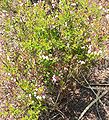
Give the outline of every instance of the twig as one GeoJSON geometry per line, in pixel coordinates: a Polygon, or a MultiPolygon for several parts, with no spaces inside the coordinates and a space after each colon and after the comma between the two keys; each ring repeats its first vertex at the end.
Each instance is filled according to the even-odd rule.
{"type": "Polygon", "coordinates": [[[96,108],[99,119],[100,120],[102,120],[98,107],[98,101],[96,104],[96,108]]]}
{"type": "MultiPolygon", "coordinates": [[[[81,73],[85,81],[88,85],[88,89],[89,87],[97,98],[98,96],[92,87],[86,79],[82,73],[81,73]]],[[[100,99],[99,102],[103,105],[102,101],[100,99]]]]}
{"type": "Polygon", "coordinates": [[[54,105],[56,106],[61,93],[61,90],[60,90],[57,97],[54,105]]]}
{"type": "Polygon", "coordinates": [[[60,110],[58,108],[56,109],[62,117],[63,119],[67,118],[65,114],[60,110]]]}
{"type": "Polygon", "coordinates": [[[77,79],[72,76],[71,76],[77,83],[85,88],[90,88],[84,85],[77,79]]]}
{"type": "Polygon", "coordinates": [[[59,115],[59,113],[57,114],[50,119],[48,120],[53,120],[55,118],[59,115]]]}
{"type": "Polygon", "coordinates": [[[103,93],[90,103],[84,110],[81,114],[78,120],[81,120],[84,115],[96,102],[105,95],[106,95],[108,91],[104,91],[103,93]]]}
{"type": "MultiPolygon", "coordinates": [[[[92,87],[88,82],[82,73],[81,73],[86,83],[87,83],[89,87],[95,95],[97,98],[98,96],[95,92],[95,90],[94,92],[95,87],[92,87]]],[[[108,114],[108,112],[105,108],[105,106],[101,100],[99,99],[100,104],[104,107],[105,112],[108,114]]],[[[99,91],[100,91],[100,90],[99,89],[99,91]]]]}

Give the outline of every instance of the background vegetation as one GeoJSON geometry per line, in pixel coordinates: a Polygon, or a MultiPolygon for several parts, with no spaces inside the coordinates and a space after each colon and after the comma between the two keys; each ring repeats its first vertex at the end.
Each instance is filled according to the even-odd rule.
{"type": "Polygon", "coordinates": [[[56,1],[50,3],[49,2],[40,2],[33,6],[30,2],[16,1],[7,1],[5,0],[1,2],[2,8],[7,14],[6,18],[3,25],[4,33],[3,32],[4,41],[3,50],[5,54],[3,61],[5,70],[7,74],[7,79],[5,80],[10,82],[10,89],[12,92],[11,97],[7,97],[7,111],[3,112],[1,115],[5,117],[10,114],[14,119],[29,120],[45,119],[44,120],[51,118],[50,113],[57,113],[62,119],[69,120],[78,119],[78,113],[71,118],[68,118],[65,112],[61,111],[63,106],[62,102],[72,90],[75,94],[76,89],[77,91],[78,84],[87,87],[87,82],[82,78],[87,77],[91,69],[97,64],[96,61],[104,56],[103,49],[103,42],[108,38],[107,34],[102,36],[100,31],[101,27],[100,21],[103,14],[103,12],[95,3],[91,4],[86,0],[77,0],[74,2],[70,1],[62,0],[59,3],[56,1]],[[45,114],[45,117],[42,116],[45,114]]]}

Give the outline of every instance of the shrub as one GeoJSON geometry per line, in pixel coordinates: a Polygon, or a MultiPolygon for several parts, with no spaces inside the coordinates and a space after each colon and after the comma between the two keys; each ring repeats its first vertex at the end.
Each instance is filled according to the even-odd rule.
{"type": "Polygon", "coordinates": [[[44,2],[39,3],[35,6],[31,6],[28,2],[24,4],[17,4],[14,8],[15,12],[12,16],[7,18],[5,22],[5,30],[4,34],[5,38],[4,45],[4,50],[6,54],[4,61],[4,67],[8,74],[8,80],[12,81],[16,84],[17,88],[16,92],[14,93],[12,99],[14,96],[14,101],[16,101],[16,107],[12,103],[9,107],[10,114],[12,114],[16,119],[20,118],[23,120],[34,120],[38,119],[38,116],[41,111],[47,109],[44,105],[48,100],[48,96],[52,96],[55,101],[58,90],[62,90],[66,88],[67,81],[75,82],[76,81],[69,79],[73,76],[79,76],[80,71],[88,73],[88,71],[92,65],[93,61],[99,57],[102,49],[100,47],[103,38],[99,39],[99,35],[98,31],[100,26],[100,22],[99,24],[101,14],[102,14],[95,4],[91,5],[90,6],[86,0],[78,0],[74,3],[66,1],[67,0],[62,0],[53,11],[50,9],[50,5],[45,4],[45,9],[44,6],[44,2]],[[50,11],[50,14],[47,12],[50,11]]]}

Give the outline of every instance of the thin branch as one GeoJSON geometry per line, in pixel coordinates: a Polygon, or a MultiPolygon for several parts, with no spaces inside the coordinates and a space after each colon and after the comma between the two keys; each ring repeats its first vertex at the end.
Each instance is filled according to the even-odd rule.
{"type": "Polygon", "coordinates": [[[59,113],[57,114],[50,119],[48,120],[53,120],[55,118],[59,115],[59,113]]]}
{"type": "MultiPolygon", "coordinates": [[[[94,87],[92,87],[86,79],[82,73],[81,73],[84,79],[85,80],[89,87],[95,95],[97,97],[99,96],[95,93],[94,89],[96,88],[94,87]]],[[[108,114],[108,112],[105,107],[105,106],[101,100],[99,99],[100,104],[104,107],[105,112],[108,114]]],[[[96,89],[100,91],[102,89],[96,89]]],[[[105,88],[105,90],[106,90],[106,89],[105,88]]]]}
{"type": "MultiPolygon", "coordinates": [[[[86,83],[88,84],[88,89],[89,87],[97,98],[98,96],[94,90],[86,79],[82,73],[81,73],[86,83]]],[[[102,101],[100,99],[99,102],[103,105],[102,101]]]]}
{"type": "Polygon", "coordinates": [[[108,91],[104,91],[103,93],[90,103],[84,110],[81,114],[78,120],[81,120],[82,118],[89,109],[101,98],[105,95],[106,95],[108,91]]]}
{"type": "Polygon", "coordinates": [[[98,106],[98,101],[96,104],[96,108],[99,119],[100,120],[102,120],[102,118],[100,114],[98,106]]]}

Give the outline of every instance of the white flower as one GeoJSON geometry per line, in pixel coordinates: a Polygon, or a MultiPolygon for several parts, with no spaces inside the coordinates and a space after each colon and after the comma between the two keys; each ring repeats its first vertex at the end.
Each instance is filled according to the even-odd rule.
{"type": "Polygon", "coordinates": [[[38,88],[36,88],[36,91],[38,91],[38,88]]]}
{"type": "Polygon", "coordinates": [[[52,57],[52,54],[49,54],[49,57],[52,57]]]}
{"type": "Polygon", "coordinates": [[[34,93],[35,98],[37,93],[35,92],[34,92],[34,93]]]}
{"type": "Polygon", "coordinates": [[[42,98],[45,99],[46,98],[45,95],[42,95],[42,98]]]}
{"type": "Polygon", "coordinates": [[[101,3],[99,3],[99,9],[102,9],[103,7],[101,3]]]}
{"type": "Polygon", "coordinates": [[[52,7],[55,8],[55,4],[52,4],[52,7]]]}
{"type": "Polygon", "coordinates": [[[102,54],[102,50],[98,50],[100,51],[94,51],[93,54],[98,55],[102,54]]]}
{"type": "Polygon", "coordinates": [[[109,23],[109,14],[108,15],[107,13],[106,18],[109,23]]]}
{"type": "Polygon", "coordinates": [[[31,98],[31,94],[27,95],[31,98]]]}
{"type": "Polygon", "coordinates": [[[55,18],[58,18],[58,15],[56,15],[55,18]]]}
{"type": "Polygon", "coordinates": [[[71,11],[70,10],[70,14],[73,14],[75,12],[71,11]]]}
{"type": "Polygon", "coordinates": [[[67,43],[67,47],[71,46],[69,45],[71,44],[67,43]]]}
{"type": "Polygon", "coordinates": [[[67,27],[67,22],[65,22],[65,26],[67,27]]]}
{"type": "Polygon", "coordinates": [[[91,42],[91,38],[89,38],[88,37],[87,42],[91,42]]]}
{"type": "Polygon", "coordinates": [[[71,6],[76,6],[76,3],[72,3],[71,6]]]}
{"type": "Polygon", "coordinates": [[[13,81],[16,82],[16,79],[14,77],[13,81]]]}
{"type": "Polygon", "coordinates": [[[57,80],[55,75],[54,74],[52,78],[53,82],[54,82],[58,81],[57,80]]]}
{"type": "Polygon", "coordinates": [[[96,51],[92,52],[95,54],[98,54],[98,52],[96,51]]]}
{"type": "Polygon", "coordinates": [[[36,98],[36,99],[41,100],[42,98],[42,97],[38,95],[36,98]]]}
{"type": "Polygon", "coordinates": [[[91,50],[88,50],[88,54],[92,53],[91,52],[91,50]]]}
{"type": "Polygon", "coordinates": [[[38,5],[36,4],[38,3],[34,3],[34,6],[38,5]]]}
{"type": "Polygon", "coordinates": [[[85,49],[85,46],[80,47],[83,49],[85,49]]]}
{"type": "Polygon", "coordinates": [[[48,60],[49,59],[48,56],[46,56],[42,55],[42,58],[48,60]]]}
{"type": "Polygon", "coordinates": [[[85,64],[85,62],[80,60],[78,63],[83,64],[85,64]]]}
{"type": "Polygon", "coordinates": [[[11,74],[9,73],[6,74],[9,76],[11,76],[11,74]]]}
{"type": "Polygon", "coordinates": [[[107,9],[103,8],[102,10],[106,13],[108,13],[109,11],[109,9],[107,9]]]}
{"type": "Polygon", "coordinates": [[[66,67],[64,67],[64,70],[67,71],[69,69],[66,67]]]}
{"type": "Polygon", "coordinates": [[[88,50],[88,54],[92,52],[92,45],[91,45],[87,48],[90,48],[88,50]]]}
{"type": "Polygon", "coordinates": [[[23,6],[23,3],[20,3],[20,6],[23,6]]]}
{"type": "Polygon", "coordinates": [[[99,49],[98,54],[102,54],[102,50],[100,50],[99,49]]]}

